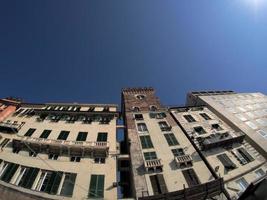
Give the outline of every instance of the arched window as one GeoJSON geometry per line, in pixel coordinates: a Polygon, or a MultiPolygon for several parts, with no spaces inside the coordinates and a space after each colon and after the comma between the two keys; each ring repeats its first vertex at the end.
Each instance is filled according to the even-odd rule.
{"type": "Polygon", "coordinates": [[[138,107],[132,107],[132,111],[137,112],[141,111],[140,110],[140,108],[138,107]]]}
{"type": "Polygon", "coordinates": [[[156,111],[157,109],[157,107],[153,105],[152,105],[149,107],[150,111],[156,111]]]}

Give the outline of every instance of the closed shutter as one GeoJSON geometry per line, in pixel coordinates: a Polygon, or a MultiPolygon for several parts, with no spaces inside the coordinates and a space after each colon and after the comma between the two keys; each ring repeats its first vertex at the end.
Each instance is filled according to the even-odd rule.
{"type": "Polygon", "coordinates": [[[168,192],[166,184],[164,178],[162,174],[157,174],[157,178],[161,193],[167,193],[168,192]]]}
{"type": "Polygon", "coordinates": [[[239,148],[238,151],[243,157],[247,162],[250,162],[254,160],[254,158],[242,147],[243,148],[239,148]]]}
{"type": "Polygon", "coordinates": [[[200,182],[194,170],[192,169],[186,169],[188,170],[183,170],[182,172],[187,183],[189,187],[200,184],[200,182]]]}
{"type": "Polygon", "coordinates": [[[160,191],[157,180],[157,176],[156,175],[152,175],[151,177],[150,175],[150,180],[154,195],[160,194],[160,191]]]}
{"type": "Polygon", "coordinates": [[[105,176],[103,175],[91,175],[91,179],[90,184],[89,192],[88,196],[90,197],[99,198],[103,198],[104,196],[104,182],[105,176]]]}
{"type": "Polygon", "coordinates": [[[19,186],[30,189],[32,187],[33,183],[34,182],[37,175],[39,171],[39,169],[37,168],[31,168],[27,169],[27,170],[23,176],[19,184],[19,186]]]}
{"type": "Polygon", "coordinates": [[[11,179],[15,173],[19,166],[19,165],[13,163],[9,163],[7,168],[6,169],[4,173],[1,177],[1,180],[7,182],[7,183],[10,182],[11,179]]]}
{"type": "Polygon", "coordinates": [[[51,185],[52,185],[50,190],[50,194],[57,194],[57,191],[63,174],[62,172],[57,172],[53,181],[51,185]]]}

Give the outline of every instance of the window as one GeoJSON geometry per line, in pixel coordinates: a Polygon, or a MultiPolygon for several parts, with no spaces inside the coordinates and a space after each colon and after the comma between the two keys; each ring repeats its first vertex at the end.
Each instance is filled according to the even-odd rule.
{"type": "Polygon", "coordinates": [[[86,141],[86,140],[88,133],[89,132],[79,132],[77,137],[76,140],[77,141],[86,141]]]}
{"type": "Polygon", "coordinates": [[[184,150],[181,148],[176,148],[178,149],[173,149],[171,150],[174,156],[177,157],[175,156],[180,156],[185,155],[184,150]]]}
{"type": "Polygon", "coordinates": [[[24,136],[31,137],[29,136],[33,136],[32,135],[35,131],[37,129],[30,128],[25,134],[24,136]]]}
{"type": "Polygon", "coordinates": [[[107,134],[108,136],[107,132],[99,132],[97,137],[97,141],[100,142],[106,142],[107,140],[107,134]]]}
{"type": "Polygon", "coordinates": [[[263,119],[256,119],[256,122],[260,124],[262,126],[267,126],[267,119],[265,118],[261,118],[263,119]]]}
{"type": "MultiPolygon", "coordinates": [[[[267,140],[267,131],[262,130],[258,130],[257,133],[261,135],[261,136],[267,140]]],[[[0,144],[0,146],[1,146],[1,145],[0,144]]]]}
{"type": "Polygon", "coordinates": [[[73,162],[80,162],[81,158],[82,157],[76,156],[74,156],[70,158],[70,161],[73,162]]]}
{"type": "Polygon", "coordinates": [[[76,178],[76,174],[72,173],[65,173],[65,176],[63,184],[61,190],[60,195],[70,197],[72,196],[75,183],[76,178]]]}
{"type": "Polygon", "coordinates": [[[15,185],[17,185],[21,187],[28,188],[28,189],[32,188],[32,186],[39,171],[39,169],[37,168],[31,168],[25,167],[21,167],[19,174],[19,175],[16,180],[15,183],[15,185]]]}
{"type": "Polygon", "coordinates": [[[247,162],[250,162],[254,160],[254,159],[243,147],[238,149],[237,150],[247,162]]]}
{"type": "Polygon", "coordinates": [[[204,127],[199,126],[198,127],[194,127],[194,130],[199,134],[204,134],[207,132],[202,128],[204,127]]]}
{"type": "Polygon", "coordinates": [[[216,157],[221,161],[221,162],[224,166],[226,170],[232,170],[236,168],[236,166],[226,154],[224,153],[225,154],[221,154],[216,157]]]}
{"type": "Polygon", "coordinates": [[[157,107],[153,105],[152,105],[149,107],[150,111],[156,111],[157,109],[157,107]]]}
{"type": "Polygon", "coordinates": [[[172,133],[168,133],[170,134],[164,134],[166,140],[170,147],[171,146],[178,145],[179,144],[174,134],[172,133]]]}
{"type": "Polygon", "coordinates": [[[200,113],[200,116],[204,118],[206,120],[211,120],[211,118],[205,113],[200,113]]]}
{"type": "Polygon", "coordinates": [[[254,129],[254,130],[258,128],[253,122],[249,121],[248,121],[246,122],[245,122],[250,128],[254,129]]]}
{"type": "Polygon", "coordinates": [[[163,121],[158,123],[161,130],[164,131],[170,131],[171,129],[171,127],[166,123],[168,122],[163,121]]]}
{"type": "Polygon", "coordinates": [[[48,138],[49,134],[50,136],[51,130],[44,130],[41,135],[40,138],[48,138]]]}
{"type": "Polygon", "coordinates": [[[10,140],[11,139],[6,138],[1,142],[0,147],[3,148],[4,148],[10,140]]]}
{"type": "Polygon", "coordinates": [[[29,152],[29,156],[32,157],[36,157],[37,155],[37,153],[33,151],[30,150],[29,152]]]}
{"type": "Polygon", "coordinates": [[[60,140],[66,140],[70,132],[68,131],[61,131],[57,139],[60,140]]]}
{"type": "Polygon", "coordinates": [[[190,169],[184,170],[182,172],[187,183],[189,187],[190,187],[200,184],[200,182],[197,175],[196,175],[195,171],[191,168],[190,169]]]}
{"type": "Polygon", "coordinates": [[[212,129],[217,129],[215,130],[220,131],[224,129],[218,124],[212,124],[212,129]]]}
{"type": "Polygon", "coordinates": [[[265,175],[265,173],[263,169],[259,169],[255,171],[255,173],[257,177],[261,177],[265,175]]]}
{"type": "Polygon", "coordinates": [[[103,157],[98,157],[94,159],[94,163],[100,164],[104,164],[105,162],[105,158],[103,157]]]}
{"type": "Polygon", "coordinates": [[[56,154],[49,154],[48,157],[48,159],[53,160],[57,160],[58,159],[58,155],[56,154]]]}
{"type": "Polygon", "coordinates": [[[134,117],[135,115],[135,120],[143,120],[143,115],[141,114],[135,114],[134,117]]]}
{"type": "Polygon", "coordinates": [[[150,136],[140,136],[141,144],[143,149],[149,148],[153,148],[153,144],[151,140],[150,136]]]}
{"type": "Polygon", "coordinates": [[[145,99],[145,95],[139,94],[140,95],[136,95],[136,98],[140,100],[141,100],[145,99]]]}
{"type": "Polygon", "coordinates": [[[145,123],[138,123],[137,126],[139,132],[147,132],[148,131],[147,127],[145,123]]]}
{"type": "Polygon", "coordinates": [[[235,116],[241,120],[242,121],[246,121],[247,120],[245,116],[241,114],[236,114],[235,116]]]}
{"type": "Polygon", "coordinates": [[[150,180],[154,195],[166,193],[168,192],[166,184],[164,178],[162,174],[158,174],[150,176],[150,180]]]}
{"type": "Polygon", "coordinates": [[[40,191],[45,192],[51,194],[57,194],[57,191],[59,187],[63,173],[62,172],[50,171],[42,171],[41,175],[38,181],[36,188],[37,191],[40,191]]]}
{"type": "Polygon", "coordinates": [[[104,186],[105,176],[103,175],[93,175],[95,174],[91,175],[91,177],[89,191],[88,197],[91,198],[103,198],[104,196],[104,186]]]}
{"type": "Polygon", "coordinates": [[[144,155],[145,160],[152,160],[157,159],[157,157],[156,152],[145,152],[144,155]]]}
{"type": "Polygon", "coordinates": [[[242,177],[242,178],[236,181],[236,182],[238,185],[241,191],[245,191],[245,190],[248,186],[249,185],[247,181],[242,177]]]}
{"type": "Polygon", "coordinates": [[[196,120],[190,115],[184,115],[184,118],[189,122],[196,122],[196,120]]]}
{"type": "Polygon", "coordinates": [[[135,112],[139,112],[140,110],[140,108],[138,107],[132,107],[132,110],[135,112]]]}
{"type": "Polygon", "coordinates": [[[9,183],[11,179],[15,173],[19,166],[19,165],[12,163],[5,163],[3,168],[2,169],[0,173],[0,180],[1,180],[5,182],[9,183]]]}

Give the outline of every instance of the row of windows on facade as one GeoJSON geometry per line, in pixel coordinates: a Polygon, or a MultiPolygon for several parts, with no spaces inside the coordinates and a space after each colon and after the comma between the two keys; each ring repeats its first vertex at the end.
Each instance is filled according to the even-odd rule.
{"type": "MultiPolygon", "coordinates": [[[[0,180],[9,183],[16,185],[16,186],[34,190],[47,193],[53,195],[59,195],[68,197],[72,197],[77,174],[58,171],[52,171],[18,165],[18,164],[11,163],[0,160],[0,180]],[[37,175],[40,174],[40,176],[37,175]]],[[[104,185],[105,175],[92,174],[90,180],[90,184],[88,192],[88,198],[104,198],[104,185]]]]}
{"type": "MultiPolygon", "coordinates": [[[[183,115],[184,118],[189,122],[196,122],[196,120],[192,115],[188,114],[189,115],[183,115]]],[[[199,113],[200,116],[206,120],[211,120],[211,118],[208,114],[204,113],[199,113]]]]}
{"type": "MultiPolygon", "coordinates": [[[[94,159],[94,163],[99,164],[104,164],[106,159],[104,158],[106,157],[95,157],[94,159]]],[[[9,138],[5,138],[0,144],[0,148],[2,149],[8,145],[10,141],[10,139],[9,138]]],[[[70,162],[80,162],[82,158],[83,157],[78,156],[71,156],[70,158],[70,162]]],[[[58,160],[59,156],[59,154],[48,154],[48,159],[53,160],[58,160]]],[[[38,153],[34,152],[31,149],[29,152],[29,156],[32,157],[36,157],[38,153]]],[[[13,147],[12,152],[18,154],[21,150],[21,148],[19,148],[13,147]]],[[[103,137],[103,135],[99,137],[98,140],[106,140],[104,135],[103,137]]],[[[80,136],[83,137],[85,136],[80,136]]],[[[79,141],[81,141],[80,139],[79,141]]]]}
{"type": "MultiPolygon", "coordinates": [[[[163,112],[155,113],[154,111],[153,113],[149,113],[150,118],[152,118],[161,119],[166,118],[166,114],[163,112]]],[[[141,114],[135,114],[134,117],[135,120],[144,120],[143,115],[141,114]]]]}
{"type": "MultiPolygon", "coordinates": [[[[150,112],[151,111],[155,111],[159,109],[155,106],[153,105],[152,105],[150,106],[149,107],[150,112]]],[[[140,107],[134,106],[133,108],[132,106],[132,111],[136,112],[140,112],[140,107]]]]}
{"type": "MultiPolygon", "coordinates": [[[[106,132],[99,132],[97,136],[97,141],[100,142],[106,142],[107,140],[108,133],[106,132]]],[[[65,130],[60,132],[57,138],[57,140],[67,140],[67,139],[69,135],[70,131],[65,131],[65,130]]],[[[77,136],[76,141],[86,141],[86,140],[88,133],[89,132],[79,132],[77,136]]],[[[45,138],[45,139],[49,137],[49,136],[52,131],[53,130],[44,130],[41,134],[39,138],[45,138]]],[[[24,136],[31,137],[36,130],[37,129],[31,128],[24,134],[24,136]]]]}
{"type": "MultiPolygon", "coordinates": [[[[70,111],[74,112],[72,111],[79,112],[81,110],[81,106],[47,106],[42,110],[55,111],[70,111]]],[[[34,109],[33,108],[25,109],[22,108],[20,109],[13,114],[15,115],[19,115],[19,114],[23,116],[24,115],[34,113],[34,109]]],[[[100,108],[100,111],[105,112],[109,112],[110,110],[111,109],[107,106],[106,106],[102,108],[102,111],[100,108]]],[[[95,111],[95,108],[97,107],[89,107],[86,111],[91,112],[95,111]]]]}
{"type": "MultiPolygon", "coordinates": [[[[169,131],[173,128],[169,125],[168,124],[168,123],[164,121],[160,121],[162,122],[158,122],[158,124],[161,130],[164,131],[169,131]]],[[[148,129],[145,123],[137,123],[137,130],[140,132],[148,132],[148,129]]]]}
{"type": "MultiPolygon", "coordinates": [[[[65,121],[69,123],[73,123],[77,121],[80,121],[84,123],[89,124],[93,122],[98,122],[101,124],[109,124],[109,123],[113,118],[114,117],[107,116],[103,116],[99,115],[91,116],[77,115],[79,116],[63,115],[44,114],[41,114],[37,119],[38,122],[41,122],[45,120],[49,120],[52,122],[54,122],[65,121]]],[[[22,117],[26,115],[27,117],[31,117],[35,115],[34,111],[19,115],[19,117],[22,117]]]]}

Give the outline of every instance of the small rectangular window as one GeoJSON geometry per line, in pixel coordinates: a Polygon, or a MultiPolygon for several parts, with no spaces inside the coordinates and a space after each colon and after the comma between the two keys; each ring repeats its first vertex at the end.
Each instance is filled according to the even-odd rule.
{"type": "Polygon", "coordinates": [[[172,133],[168,133],[170,134],[164,134],[166,140],[170,147],[171,146],[178,145],[179,144],[174,134],[172,133]]]}
{"type": "Polygon", "coordinates": [[[224,129],[218,124],[212,124],[212,129],[217,129],[215,130],[220,131],[224,129]]]}
{"type": "Polygon", "coordinates": [[[207,132],[202,128],[204,127],[199,126],[198,127],[194,127],[194,130],[199,134],[204,134],[207,132]]]}
{"type": "Polygon", "coordinates": [[[104,188],[105,176],[103,175],[93,175],[95,174],[91,175],[90,185],[89,190],[88,197],[91,198],[103,198],[104,196],[104,188]]]}
{"type": "Polygon", "coordinates": [[[71,131],[61,131],[57,139],[60,140],[66,140],[70,132],[71,131]]]}
{"type": "Polygon", "coordinates": [[[242,177],[242,178],[236,181],[236,182],[238,185],[241,191],[245,191],[249,184],[248,183],[245,179],[245,178],[242,177]]]}
{"type": "Polygon", "coordinates": [[[204,118],[206,120],[211,120],[211,118],[205,113],[200,113],[200,116],[204,118]]]}
{"type": "Polygon", "coordinates": [[[238,149],[237,150],[247,162],[251,162],[255,160],[254,159],[243,147],[238,149]]]}
{"type": "Polygon", "coordinates": [[[156,152],[145,152],[144,155],[145,160],[152,160],[157,159],[157,157],[156,152]]]}
{"type": "Polygon", "coordinates": [[[25,134],[24,136],[31,137],[33,133],[34,133],[36,129],[32,128],[30,128],[25,134]]]}
{"type": "Polygon", "coordinates": [[[153,148],[153,144],[151,140],[150,136],[140,136],[141,144],[143,149],[149,148],[153,148]]]}
{"type": "Polygon", "coordinates": [[[184,150],[181,148],[176,148],[178,149],[173,149],[171,150],[174,156],[177,157],[175,156],[180,156],[185,155],[184,150]]]}
{"type": "Polygon", "coordinates": [[[74,156],[70,158],[70,161],[73,162],[80,162],[81,158],[82,157],[76,156],[74,156]]]}
{"type": "Polygon", "coordinates": [[[135,115],[135,120],[143,120],[143,115],[141,114],[135,114],[134,117],[135,115]]]}
{"type": "Polygon", "coordinates": [[[48,138],[48,137],[50,134],[52,130],[44,130],[40,136],[40,138],[48,138]]]}
{"type": "Polygon", "coordinates": [[[107,134],[108,136],[107,132],[99,132],[97,137],[97,141],[100,142],[106,142],[107,140],[107,134]]]}
{"type": "Polygon", "coordinates": [[[94,163],[101,164],[105,164],[105,158],[103,157],[98,157],[94,159],[94,163]]]}
{"type": "Polygon", "coordinates": [[[190,115],[184,115],[184,118],[189,122],[196,122],[196,120],[190,115]]]}
{"type": "Polygon", "coordinates": [[[148,131],[147,127],[145,123],[138,123],[137,126],[139,132],[147,132],[148,131]]]}
{"type": "Polygon", "coordinates": [[[77,141],[86,141],[86,140],[88,133],[89,132],[79,132],[77,137],[76,140],[77,141]]]}
{"type": "Polygon", "coordinates": [[[224,153],[225,154],[221,154],[216,157],[221,161],[221,162],[224,166],[226,170],[232,170],[236,168],[236,166],[226,154],[224,153]]]}

